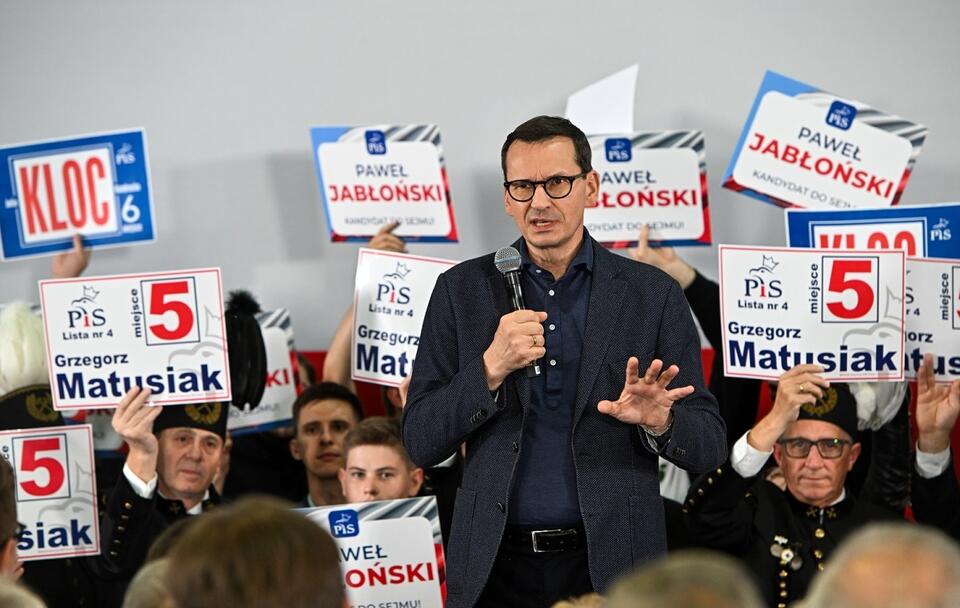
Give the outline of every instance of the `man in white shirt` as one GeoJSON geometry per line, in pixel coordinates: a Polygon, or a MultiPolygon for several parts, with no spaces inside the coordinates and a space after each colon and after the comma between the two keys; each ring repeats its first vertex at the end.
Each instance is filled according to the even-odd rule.
{"type": "Polygon", "coordinates": [[[948,385],[938,385],[934,377],[932,355],[927,354],[917,374],[918,394],[916,416],[918,439],[916,449],[915,474],[911,488],[913,510],[917,521],[938,527],[960,541],[960,489],[951,462],[950,437],[960,414],[960,380],[955,380],[948,385]]]}

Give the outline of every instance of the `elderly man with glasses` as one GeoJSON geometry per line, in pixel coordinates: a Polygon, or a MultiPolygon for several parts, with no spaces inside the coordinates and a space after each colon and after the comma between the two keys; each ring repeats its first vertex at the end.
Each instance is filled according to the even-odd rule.
{"type": "MultiPolygon", "coordinates": [[[[769,605],[783,607],[802,597],[814,576],[824,568],[825,562],[842,539],[865,523],[898,517],[880,498],[875,501],[851,495],[843,485],[861,452],[856,402],[847,384],[826,382],[818,365],[799,365],[780,376],[773,408],[734,444],[729,461],[721,468],[700,478],[690,489],[684,508],[692,535],[702,544],[743,558],[754,574],[769,605]],[[785,491],[760,475],[771,454],[783,473],[785,491]]],[[[874,459],[863,491],[872,483],[874,459]]]]}

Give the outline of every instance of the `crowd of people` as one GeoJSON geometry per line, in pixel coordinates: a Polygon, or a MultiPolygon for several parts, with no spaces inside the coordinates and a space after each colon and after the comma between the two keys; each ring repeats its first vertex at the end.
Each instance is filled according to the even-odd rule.
{"type": "MultiPolygon", "coordinates": [[[[207,606],[348,607],[336,545],[327,532],[296,509],[436,495],[446,554],[447,606],[771,607],[960,607],[960,489],[951,456],[951,437],[960,415],[960,382],[937,384],[928,353],[915,383],[830,383],[817,365],[798,365],[773,382],[725,377],[719,355],[704,383],[694,316],[709,343],[721,353],[720,288],[667,247],[651,247],[646,228],[626,257],[599,248],[583,228],[582,208],[598,194],[587,142],[581,131],[564,119],[538,117],[516,128],[503,146],[504,205],[523,237],[516,243],[528,309],[511,312],[491,258],[467,262],[440,276],[428,309],[413,376],[399,388],[380,391],[386,416],[367,417],[349,373],[353,309],[346,311],[330,345],[320,376],[301,358],[299,388],[289,427],[232,438],[226,429],[230,403],[149,407],[149,389],[133,387],[113,411],[112,427],[125,444],[123,455],[99,458],[100,555],[20,562],[15,472],[0,458],[0,606],[109,606],[184,608],[207,606]],[[523,371],[537,359],[546,371],[537,377],[523,371]],[[771,391],[772,408],[760,411],[762,392],[771,391]]],[[[11,303],[0,310],[0,429],[59,427],[65,420],[51,408],[41,321],[28,305],[11,303]]],[[[79,277],[91,259],[78,238],[73,251],[53,257],[53,277],[79,277]]],[[[392,224],[382,229],[367,246],[388,251],[406,251],[392,224]]]]}

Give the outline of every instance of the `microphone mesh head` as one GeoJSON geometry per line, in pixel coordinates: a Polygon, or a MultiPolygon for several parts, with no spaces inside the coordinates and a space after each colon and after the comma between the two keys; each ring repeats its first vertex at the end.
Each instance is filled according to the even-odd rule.
{"type": "Polygon", "coordinates": [[[521,266],[521,262],[520,255],[517,249],[511,246],[501,247],[496,253],[494,261],[495,265],[500,272],[504,274],[519,270],[521,266]]]}

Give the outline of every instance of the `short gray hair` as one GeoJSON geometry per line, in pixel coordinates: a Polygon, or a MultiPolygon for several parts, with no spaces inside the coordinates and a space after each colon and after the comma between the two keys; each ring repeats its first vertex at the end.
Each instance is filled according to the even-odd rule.
{"type": "Polygon", "coordinates": [[[680,605],[689,608],[762,608],[764,605],[749,573],[742,564],[730,557],[719,553],[703,550],[685,550],[670,554],[666,559],[643,567],[618,581],[610,592],[605,608],[672,608],[680,605]]]}
{"type": "Polygon", "coordinates": [[[39,597],[16,582],[2,578],[0,578],[0,606],[7,608],[45,608],[45,605],[39,597]]]}
{"type": "Polygon", "coordinates": [[[905,522],[874,523],[865,527],[847,539],[827,564],[824,572],[814,580],[804,604],[804,608],[943,608],[960,606],[960,546],[939,530],[905,522]]]}
{"type": "Polygon", "coordinates": [[[170,564],[166,558],[162,558],[146,563],[137,573],[128,587],[123,600],[122,608],[164,608],[172,605],[172,600],[165,582],[166,575],[170,564]]]}

